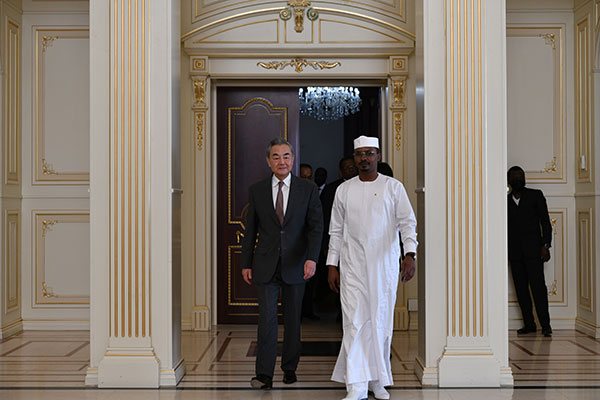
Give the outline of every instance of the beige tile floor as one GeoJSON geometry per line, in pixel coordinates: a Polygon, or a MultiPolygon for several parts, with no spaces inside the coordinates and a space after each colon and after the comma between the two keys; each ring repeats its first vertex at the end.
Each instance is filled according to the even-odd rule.
{"type": "MultiPolygon", "coordinates": [[[[30,331],[19,334],[0,343],[0,399],[228,399],[341,399],[345,393],[343,386],[329,380],[336,356],[303,356],[297,371],[300,382],[284,386],[280,370],[275,373],[273,390],[267,392],[250,390],[248,383],[254,372],[254,358],[251,353],[255,336],[255,326],[233,326],[220,326],[210,332],[183,332],[182,339],[186,374],[177,388],[157,390],[102,390],[85,387],[84,380],[89,360],[89,340],[87,331],[30,331]]],[[[556,331],[552,339],[534,335],[518,336],[512,330],[509,335],[510,361],[515,382],[515,388],[491,389],[442,389],[421,387],[413,372],[418,337],[416,332],[397,332],[392,345],[392,364],[395,386],[390,391],[392,399],[494,400],[515,399],[600,399],[600,341],[575,331],[556,331]]],[[[339,341],[342,333],[335,326],[312,321],[303,325],[303,342],[339,341]]]]}

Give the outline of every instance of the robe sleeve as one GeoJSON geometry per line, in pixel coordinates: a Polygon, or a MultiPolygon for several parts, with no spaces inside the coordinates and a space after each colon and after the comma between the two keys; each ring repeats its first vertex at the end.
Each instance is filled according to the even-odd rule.
{"type": "Polygon", "coordinates": [[[411,252],[416,253],[417,246],[416,219],[414,213],[404,186],[400,183],[396,196],[396,225],[401,234],[405,254],[411,252]]]}
{"type": "Polygon", "coordinates": [[[330,237],[326,265],[332,265],[336,266],[338,265],[343,236],[343,230],[345,211],[343,203],[341,199],[342,186],[340,186],[336,192],[332,208],[329,229],[329,233],[330,237]]]}

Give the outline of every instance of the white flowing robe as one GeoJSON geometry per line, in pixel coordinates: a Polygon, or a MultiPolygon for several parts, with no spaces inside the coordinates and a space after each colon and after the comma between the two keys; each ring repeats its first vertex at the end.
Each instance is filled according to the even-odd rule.
{"type": "Polygon", "coordinates": [[[332,376],[332,380],[349,384],[378,380],[381,385],[388,386],[393,384],[390,360],[390,351],[393,329],[393,317],[399,274],[400,245],[398,232],[401,233],[405,252],[415,252],[417,247],[416,232],[416,220],[406,192],[401,182],[393,178],[379,174],[376,180],[364,183],[356,177],[340,185],[336,192],[329,229],[330,239],[327,261],[327,265],[340,265],[340,292],[343,316],[343,339],[341,349],[332,376]]]}

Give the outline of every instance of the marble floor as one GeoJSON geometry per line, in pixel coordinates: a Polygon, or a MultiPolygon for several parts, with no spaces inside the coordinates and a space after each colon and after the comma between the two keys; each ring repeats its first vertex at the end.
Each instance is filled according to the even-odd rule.
{"type": "MultiPolygon", "coordinates": [[[[184,332],[182,338],[186,374],[177,388],[154,390],[102,390],[85,386],[84,380],[89,360],[89,339],[87,331],[27,331],[3,341],[0,345],[0,399],[211,399],[341,399],[345,393],[344,387],[329,380],[339,347],[341,332],[335,323],[309,321],[303,324],[303,355],[297,371],[299,382],[291,385],[283,385],[281,370],[275,373],[273,391],[257,391],[249,389],[249,380],[254,374],[254,355],[256,343],[255,326],[219,326],[211,332],[184,332]]],[[[510,358],[515,384],[513,388],[491,389],[440,389],[421,386],[413,372],[417,345],[417,332],[396,332],[392,345],[392,366],[395,384],[390,390],[392,399],[559,399],[600,399],[600,341],[575,331],[555,331],[553,339],[534,335],[517,336],[513,330],[509,334],[510,358]]]]}

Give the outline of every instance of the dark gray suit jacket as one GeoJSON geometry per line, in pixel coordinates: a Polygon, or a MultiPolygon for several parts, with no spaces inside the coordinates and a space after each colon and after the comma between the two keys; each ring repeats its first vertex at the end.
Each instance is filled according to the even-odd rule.
{"type": "Polygon", "coordinates": [[[318,189],[316,185],[292,175],[288,200],[283,226],[279,222],[273,204],[271,177],[255,184],[250,187],[249,203],[246,227],[242,244],[241,268],[252,268],[252,280],[258,283],[265,283],[270,281],[274,274],[281,254],[281,275],[284,282],[290,284],[304,283],[304,264],[306,260],[318,261],[321,244],[323,225],[322,209],[318,189]],[[257,236],[258,240],[255,248],[257,236]]]}

